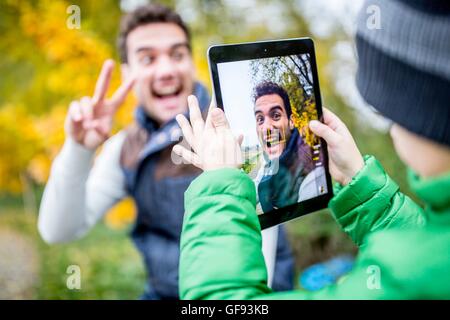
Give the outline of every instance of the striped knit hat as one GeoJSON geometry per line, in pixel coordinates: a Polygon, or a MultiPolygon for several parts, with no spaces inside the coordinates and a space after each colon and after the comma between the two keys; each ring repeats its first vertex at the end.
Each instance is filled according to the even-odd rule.
{"type": "Polygon", "coordinates": [[[359,63],[356,81],[358,89],[365,100],[382,114],[410,131],[445,145],[450,145],[450,0],[367,0],[359,14],[356,39],[359,63]],[[379,19],[378,24],[374,19],[379,19]]]}

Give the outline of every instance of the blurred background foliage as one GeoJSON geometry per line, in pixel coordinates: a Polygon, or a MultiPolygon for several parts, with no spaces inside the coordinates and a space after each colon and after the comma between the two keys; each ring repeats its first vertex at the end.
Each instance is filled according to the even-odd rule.
{"type": "MultiPolygon", "coordinates": [[[[99,225],[84,239],[68,244],[48,246],[40,238],[36,229],[37,212],[41,195],[49,174],[51,163],[64,142],[64,118],[70,101],[92,93],[102,62],[109,57],[118,58],[115,43],[120,17],[124,10],[144,1],[132,0],[71,1],[57,0],[2,0],[0,4],[0,127],[0,298],[79,299],[104,299],[137,298],[144,288],[145,275],[141,260],[127,236],[136,214],[131,200],[125,200],[107,214],[105,222],[99,225]],[[67,267],[72,264],[80,265],[82,272],[82,290],[68,290],[66,286],[67,267]],[[81,7],[81,29],[69,29],[66,23],[69,15],[66,10],[72,3],[81,7]]],[[[320,83],[323,102],[343,119],[353,133],[362,152],[376,155],[406,193],[405,168],[395,154],[387,133],[373,128],[370,118],[360,117],[361,109],[350,104],[349,92],[336,84],[337,67],[349,62],[339,60],[335,50],[345,44],[352,44],[350,33],[337,23],[328,34],[317,35],[311,31],[318,21],[304,14],[311,1],[244,0],[174,0],[161,2],[176,8],[192,28],[194,57],[198,70],[198,78],[211,88],[205,50],[212,44],[310,36],[315,40],[320,83]]],[[[329,258],[340,253],[356,253],[356,248],[341,231],[328,212],[325,210],[291,222],[287,225],[296,256],[298,272],[309,265],[329,258]]],[[[115,131],[120,130],[132,121],[132,111],[137,101],[130,96],[117,115],[115,131]]],[[[111,91],[120,84],[120,75],[116,67],[111,91]]],[[[354,72],[355,60],[353,56],[346,70],[354,72]]]]}

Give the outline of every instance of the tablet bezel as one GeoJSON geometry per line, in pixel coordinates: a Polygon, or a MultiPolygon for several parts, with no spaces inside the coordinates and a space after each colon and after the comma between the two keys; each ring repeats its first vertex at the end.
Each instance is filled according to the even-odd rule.
{"type": "MultiPolygon", "coordinates": [[[[322,104],[317,69],[313,39],[307,38],[296,38],[290,39],[263,41],[247,43],[218,45],[212,46],[208,49],[207,55],[216,102],[219,108],[223,109],[223,103],[220,86],[217,64],[228,62],[276,57],[308,53],[310,54],[310,62],[313,79],[313,87],[318,115],[320,120],[323,121],[322,104]]],[[[322,195],[258,215],[261,226],[262,230],[300,217],[313,212],[326,208],[329,201],[333,196],[332,184],[328,166],[328,155],[326,142],[321,138],[321,143],[324,160],[323,159],[326,174],[327,188],[328,192],[322,195]]]]}

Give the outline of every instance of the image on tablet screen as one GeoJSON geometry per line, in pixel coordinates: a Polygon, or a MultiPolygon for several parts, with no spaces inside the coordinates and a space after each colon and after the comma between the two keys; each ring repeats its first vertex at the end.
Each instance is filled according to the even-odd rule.
{"type": "Polygon", "coordinates": [[[257,192],[257,213],[262,214],[328,193],[321,141],[309,130],[308,122],[318,118],[315,100],[313,80],[309,53],[296,55],[217,63],[223,106],[224,110],[234,134],[244,136],[242,147],[244,158],[244,170],[254,181],[257,192]]]}

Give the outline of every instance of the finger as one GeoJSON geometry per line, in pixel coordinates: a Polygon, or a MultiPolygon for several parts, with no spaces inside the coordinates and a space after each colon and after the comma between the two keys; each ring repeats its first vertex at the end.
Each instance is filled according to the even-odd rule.
{"type": "Polygon", "coordinates": [[[344,123],[340,120],[340,118],[328,109],[324,107],[323,109],[323,113],[324,123],[330,127],[330,128],[339,133],[341,133],[343,129],[347,129],[344,123]]]}
{"type": "Polygon", "coordinates": [[[211,120],[212,124],[216,130],[221,131],[228,129],[229,129],[229,125],[224,113],[222,109],[218,108],[216,108],[211,110],[211,120]]]}
{"type": "Polygon", "coordinates": [[[184,159],[188,164],[191,164],[196,166],[202,170],[200,158],[196,154],[180,145],[176,144],[173,148],[173,152],[184,159]]]}
{"type": "Polygon", "coordinates": [[[200,137],[203,133],[204,125],[204,121],[201,114],[198,101],[196,97],[192,95],[191,94],[188,98],[189,115],[193,133],[195,138],[196,138],[200,137]]]}
{"type": "Polygon", "coordinates": [[[102,139],[105,140],[109,138],[110,130],[110,128],[108,124],[103,122],[104,123],[100,122],[94,126],[95,131],[99,134],[102,139]]]}
{"type": "Polygon", "coordinates": [[[309,122],[309,126],[312,132],[318,136],[321,137],[331,146],[337,145],[338,141],[339,141],[340,135],[327,125],[317,120],[313,120],[309,122]]]}
{"type": "Polygon", "coordinates": [[[195,139],[191,126],[189,122],[184,115],[180,114],[176,116],[176,120],[182,131],[184,137],[187,142],[191,147],[193,150],[197,151],[195,147],[195,139]]]}
{"type": "Polygon", "coordinates": [[[215,94],[213,93],[210,104],[209,109],[209,110],[213,109],[217,107],[217,103],[215,98],[215,94]]]}
{"type": "Polygon", "coordinates": [[[116,111],[118,107],[122,105],[126,98],[128,94],[131,90],[136,80],[136,76],[132,76],[126,80],[122,84],[116,91],[108,102],[108,104],[112,107],[113,111],[116,111]]]}
{"type": "Polygon", "coordinates": [[[91,99],[88,97],[84,97],[80,100],[81,110],[82,114],[85,119],[92,119],[93,114],[93,110],[91,102],[91,99]]]}
{"type": "Polygon", "coordinates": [[[84,121],[83,124],[83,129],[88,130],[94,129],[95,130],[97,126],[99,126],[100,121],[96,119],[94,119],[92,120],[84,121]]]}
{"type": "Polygon", "coordinates": [[[240,134],[237,139],[238,145],[241,146],[242,146],[243,141],[244,137],[243,134],[240,134]]]}
{"type": "Polygon", "coordinates": [[[213,126],[211,120],[211,111],[216,108],[217,108],[216,99],[215,101],[214,93],[210,104],[208,111],[207,117],[205,121],[205,128],[206,130],[213,129],[213,126]]]}
{"type": "Polygon", "coordinates": [[[70,103],[69,110],[69,116],[72,121],[76,123],[78,123],[82,121],[83,120],[83,116],[81,110],[81,106],[79,102],[78,101],[74,101],[70,103]]]}
{"type": "Polygon", "coordinates": [[[107,119],[94,119],[92,120],[83,122],[83,128],[86,130],[94,130],[104,139],[108,138],[111,130],[111,122],[107,119]]]}
{"type": "Polygon", "coordinates": [[[104,62],[98,79],[96,85],[93,97],[93,105],[95,106],[99,104],[104,98],[109,87],[110,82],[113,69],[114,69],[114,61],[110,59],[109,59],[104,62]]]}

